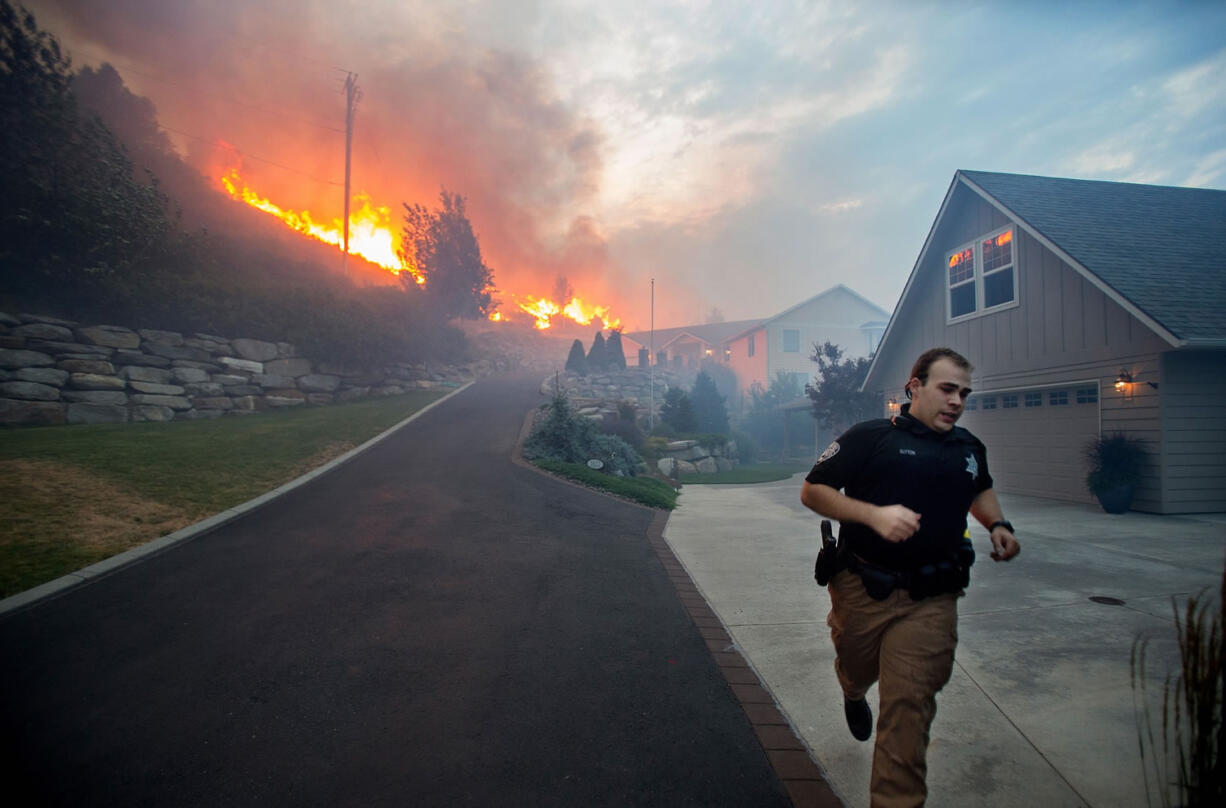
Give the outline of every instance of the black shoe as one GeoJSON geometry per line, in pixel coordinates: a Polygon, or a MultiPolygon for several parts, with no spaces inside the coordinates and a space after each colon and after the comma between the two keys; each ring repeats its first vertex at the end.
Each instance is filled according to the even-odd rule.
{"type": "Polygon", "coordinates": [[[860,741],[866,741],[871,737],[873,726],[873,718],[871,710],[865,699],[851,700],[845,697],[844,702],[844,710],[848,726],[853,736],[860,741]]]}

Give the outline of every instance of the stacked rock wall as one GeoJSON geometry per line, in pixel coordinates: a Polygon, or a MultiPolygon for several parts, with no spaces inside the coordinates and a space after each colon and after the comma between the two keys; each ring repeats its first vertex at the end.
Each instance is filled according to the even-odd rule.
{"type": "Polygon", "coordinates": [[[409,390],[465,381],[489,369],[480,364],[432,371],[421,365],[395,364],[372,373],[300,357],[292,344],[249,339],[102,325],[86,326],[46,316],[0,314],[0,425],[43,425],[209,418],[312,404],[321,405],[363,397],[398,394],[409,390]]]}
{"type": "Polygon", "coordinates": [[[671,441],[665,448],[664,455],[656,463],[661,474],[675,479],[682,474],[701,474],[732,470],[738,463],[738,451],[735,441],[729,441],[721,445],[707,446],[693,440],[671,441]]]}

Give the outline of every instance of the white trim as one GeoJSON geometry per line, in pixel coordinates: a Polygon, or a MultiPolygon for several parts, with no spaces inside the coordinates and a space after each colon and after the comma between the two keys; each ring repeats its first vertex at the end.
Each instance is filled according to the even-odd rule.
{"type": "Polygon", "coordinates": [[[946,325],[952,325],[1020,306],[1019,257],[1015,227],[1012,223],[983,234],[946,252],[944,263],[944,283],[946,294],[946,325]],[[952,288],[949,283],[949,257],[965,250],[969,247],[972,252],[972,281],[963,281],[958,287],[973,281],[975,288],[975,306],[972,311],[956,316],[952,315],[952,288]],[[983,253],[983,243],[1006,232],[1012,233],[1010,241],[1011,260],[1009,264],[987,272],[983,253]],[[985,303],[987,274],[995,274],[1007,270],[1012,272],[1012,296],[1010,300],[988,307],[985,303]]]}

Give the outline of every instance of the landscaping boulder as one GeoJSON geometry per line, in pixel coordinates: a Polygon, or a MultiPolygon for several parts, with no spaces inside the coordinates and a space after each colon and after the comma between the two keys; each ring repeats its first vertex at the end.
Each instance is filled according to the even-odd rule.
{"type": "Polygon", "coordinates": [[[13,349],[0,349],[0,368],[8,368],[13,369],[34,366],[46,366],[54,364],[55,360],[46,353],[31,350],[13,349]]]}
{"type": "Polygon", "coordinates": [[[73,388],[88,390],[124,390],[127,384],[125,379],[115,376],[86,373],[72,373],[70,377],[70,383],[73,388]]]}
{"type": "Polygon", "coordinates": [[[132,382],[140,382],[156,384],[170,384],[172,377],[171,371],[165,369],[141,366],[125,366],[120,369],[118,376],[132,382]]]}
{"type": "Polygon", "coordinates": [[[140,347],[141,339],[137,333],[129,329],[117,326],[101,325],[77,329],[77,339],[89,344],[105,346],[113,348],[135,349],[140,347]]]}
{"type": "Polygon", "coordinates": [[[67,372],[93,373],[103,375],[116,375],[115,367],[111,362],[100,359],[63,359],[56,363],[56,367],[67,372]]]}
{"type": "Polygon", "coordinates": [[[60,390],[54,386],[28,381],[6,381],[0,383],[0,397],[23,400],[38,401],[57,401],[60,397],[60,390]]]}
{"type": "Polygon", "coordinates": [[[66,405],[58,402],[35,401],[0,398],[0,424],[15,426],[30,426],[59,425],[66,423],[66,405]]]}
{"type": "Polygon", "coordinates": [[[196,383],[209,381],[210,374],[206,371],[198,368],[186,367],[174,367],[171,371],[174,380],[181,383],[196,383]]]}
{"type": "Polygon", "coordinates": [[[234,352],[243,359],[261,362],[277,359],[278,355],[277,344],[253,339],[239,338],[231,341],[234,352]]]}
{"type": "Polygon", "coordinates": [[[219,357],[218,363],[231,370],[243,371],[255,374],[264,374],[264,369],[263,362],[233,357],[219,357]]]}
{"type": "Polygon", "coordinates": [[[175,411],[168,407],[152,405],[141,405],[132,407],[131,414],[132,421],[139,422],[163,422],[172,420],[174,416],[175,411]]]}
{"type": "Polygon", "coordinates": [[[104,390],[63,390],[60,395],[65,401],[96,404],[117,405],[125,405],[128,401],[128,394],[122,391],[104,390]]]}
{"type": "Polygon", "coordinates": [[[132,381],[129,386],[138,393],[178,396],[183,395],[185,391],[184,387],[178,385],[150,383],[148,382],[132,381]]]}
{"type": "Polygon", "coordinates": [[[173,347],[178,347],[184,345],[184,338],[182,334],[178,332],[150,329],[139,329],[138,333],[141,338],[146,341],[173,347]]]}
{"type": "Polygon", "coordinates": [[[13,380],[28,381],[59,387],[63,386],[69,377],[68,371],[51,368],[28,367],[16,370],[13,374],[13,380]]]}
{"type": "Polygon", "coordinates": [[[184,397],[170,395],[148,394],[134,394],[129,398],[134,405],[151,405],[164,407],[168,407],[174,410],[186,410],[191,408],[190,402],[184,397]]]}
{"type": "Polygon", "coordinates": [[[72,403],[67,406],[67,422],[74,424],[109,423],[120,423],[129,421],[129,412],[127,407],[103,404],[81,403],[72,403]]]}
{"type": "Polygon", "coordinates": [[[165,357],[143,353],[139,351],[117,350],[112,358],[113,363],[117,366],[125,366],[130,365],[167,368],[171,366],[172,360],[165,357]]]}
{"type": "Polygon", "coordinates": [[[69,342],[75,339],[71,329],[63,326],[46,323],[29,323],[12,328],[10,334],[33,339],[41,339],[54,341],[69,342]]]}
{"type": "Polygon", "coordinates": [[[278,358],[264,363],[264,373],[268,374],[294,378],[310,374],[312,369],[310,361],[304,358],[278,358]]]}

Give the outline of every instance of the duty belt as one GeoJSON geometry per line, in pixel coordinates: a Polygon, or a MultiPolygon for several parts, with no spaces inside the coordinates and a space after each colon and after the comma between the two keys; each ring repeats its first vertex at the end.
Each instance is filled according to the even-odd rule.
{"type": "Polygon", "coordinates": [[[874,564],[849,551],[842,554],[840,567],[859,575],[867,593],[876,600],[886,600],[895,589],[905,589],[914,601],[945,593],[961,593],[969,583],[970,569],[975,559],[975,553],[969,539],[963,539],[958,548],[947,557],[909,570],[898,570],[874,564]]]}

